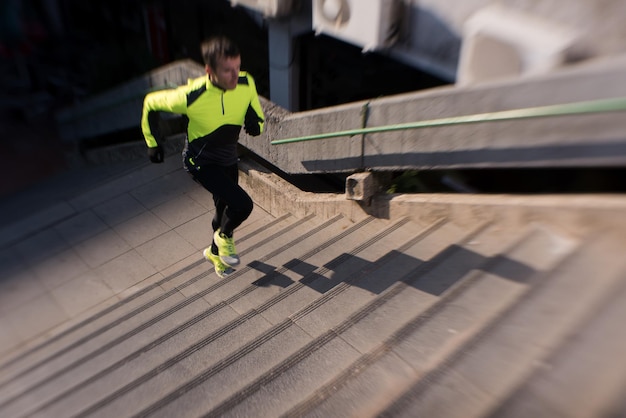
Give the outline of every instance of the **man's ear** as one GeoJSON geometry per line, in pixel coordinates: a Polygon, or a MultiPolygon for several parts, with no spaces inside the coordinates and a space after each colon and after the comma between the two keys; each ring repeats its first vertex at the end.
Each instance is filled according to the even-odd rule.
{"type": "Polygon", "coordinates": [[[208,64],[206,65],[205,66],[205,70],[207,74],[211,75],[213,72],[210,66],[208,64]]]}

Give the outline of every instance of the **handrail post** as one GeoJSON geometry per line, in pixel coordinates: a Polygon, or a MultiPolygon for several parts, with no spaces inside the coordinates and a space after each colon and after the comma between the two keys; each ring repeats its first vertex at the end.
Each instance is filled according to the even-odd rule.
{"type": "MultiPolygon", "coordinates": [[[[360,112],[361,118],[361,129],[366,129],[369,116],[369,102],[366,102],[362,107],[360,112]]],[[[367,134],[364,130],[361,136],[361,147],[360,164],[359,171],[364,171],[365,169],[364,159],[365,147],[365,138],[367,134]]]]}

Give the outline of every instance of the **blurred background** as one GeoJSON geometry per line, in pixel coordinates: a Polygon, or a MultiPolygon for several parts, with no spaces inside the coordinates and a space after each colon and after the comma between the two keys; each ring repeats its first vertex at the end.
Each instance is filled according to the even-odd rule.
{"type": "MultiPolygon", "coordinates": [[[[224,34],[233,38],[242,49],[243,68],[254,75],[260,95],[291,111],[300,111],[451,84],[466,86],[507,77],[524,77],[595,59],[622,55],[626,31],[621,21],[626,12],[623,2],[586,0],[502,1],[367,0],[367,16],[349,15],[348,0],[276,0],[272,1],[220,0],[94,0],[0,0],[0,195],[4,197],[74,164],[67,157],[75,144],[60,140],[54,113],[179,59],[189,59],[201,63],[198,44],[211,35],[224,34]]],[[[585,177],[573,187],[605,191],[623,191],[622,167],[604,167],[587,174],[586,169],[550,171],[549,192],[569,187],[568,179],[585,177]],[[591,187],[584,186],[592,176],[591,187]]],[[[471,180],[479,191],[502,191],[503,187],[492,174],[475,172],[459,174],[471,180]]],[[[545,182],[545,172],[507,171],[506,188],[533,184],[533,176],[545,182]]],[[[122,142],[142,139],[138,127],[99,138],[91,138],[82,145],[122,142]]],[[[433,173],[425,173],[416,184],[426,184],[433,173]]]]}
{"type": "MultiPolygon", "coordinates": [[[[201,63],[198,43],[211,35],[224,34],[231,36],[241,47],[244,68],[254,74],[260,94],[270,98],[269,83],[268,26],[249,9],[234,7],[226,0],[111,0],[82,1],[72,0],[1,0],[0,5],[0,164],[1,170],[0,195],[7,195],[48,176],[67,168],[66,153],[68,144],[59,140],[53,114],[61,108],[74,105],[90,96],[106,90],[175,60],[188,58],[201,63]]],[[[308,50],[307,65],[312,85],[302,100],[303,108],[315,108],[385,94],[414,90],[441,83],[440,79],[378,54],[362,54],[360,48],[328,37],[317,37],[310,29],[300,40],[301,48],[308,50]]],[[[116,132],[115,142],[137,137],[138,131],[116,132]]]]}

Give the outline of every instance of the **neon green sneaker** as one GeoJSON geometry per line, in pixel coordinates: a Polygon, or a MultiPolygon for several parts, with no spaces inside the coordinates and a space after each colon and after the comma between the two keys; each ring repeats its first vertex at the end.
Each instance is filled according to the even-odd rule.
{"type": "Polygon", "coordinates": [[[222,262],[230,266],[235,266],[239,264],[240,260],[238,256],[235,248],[234,239],[221,234],[219,228],[214,234],[214,241],[218,248],[218,253],[220,258],[222,262]]]}
{"type": "Polygon", "coordinates": [[[210,262],[214,265],[215,271],[220,278],[224,278],[232,274],[235,270],[228,265],[222,262],[219,256],[211,253],[211,247],[207,247],[203,252],[204,257],[210,262]]]}

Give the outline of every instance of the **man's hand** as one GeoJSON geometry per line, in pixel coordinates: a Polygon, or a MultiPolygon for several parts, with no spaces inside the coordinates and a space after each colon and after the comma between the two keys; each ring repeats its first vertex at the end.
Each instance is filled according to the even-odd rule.
{"type": "Polygon", "coordinates": [[[252,136],[258,136],[260,133],[260,128],[259,121],[258,117],[254,111],[249,110],[246,114],[244,124],[244,128],[247,133],[252,136]]]}
{"type": "Polygon", "coordinates": [[[148,154],[149,158],[152,163],[163,163],[164,159],[164,155],[163,148],[159,145],[155,146],[157,147],[148,148],[148,154]]]}

